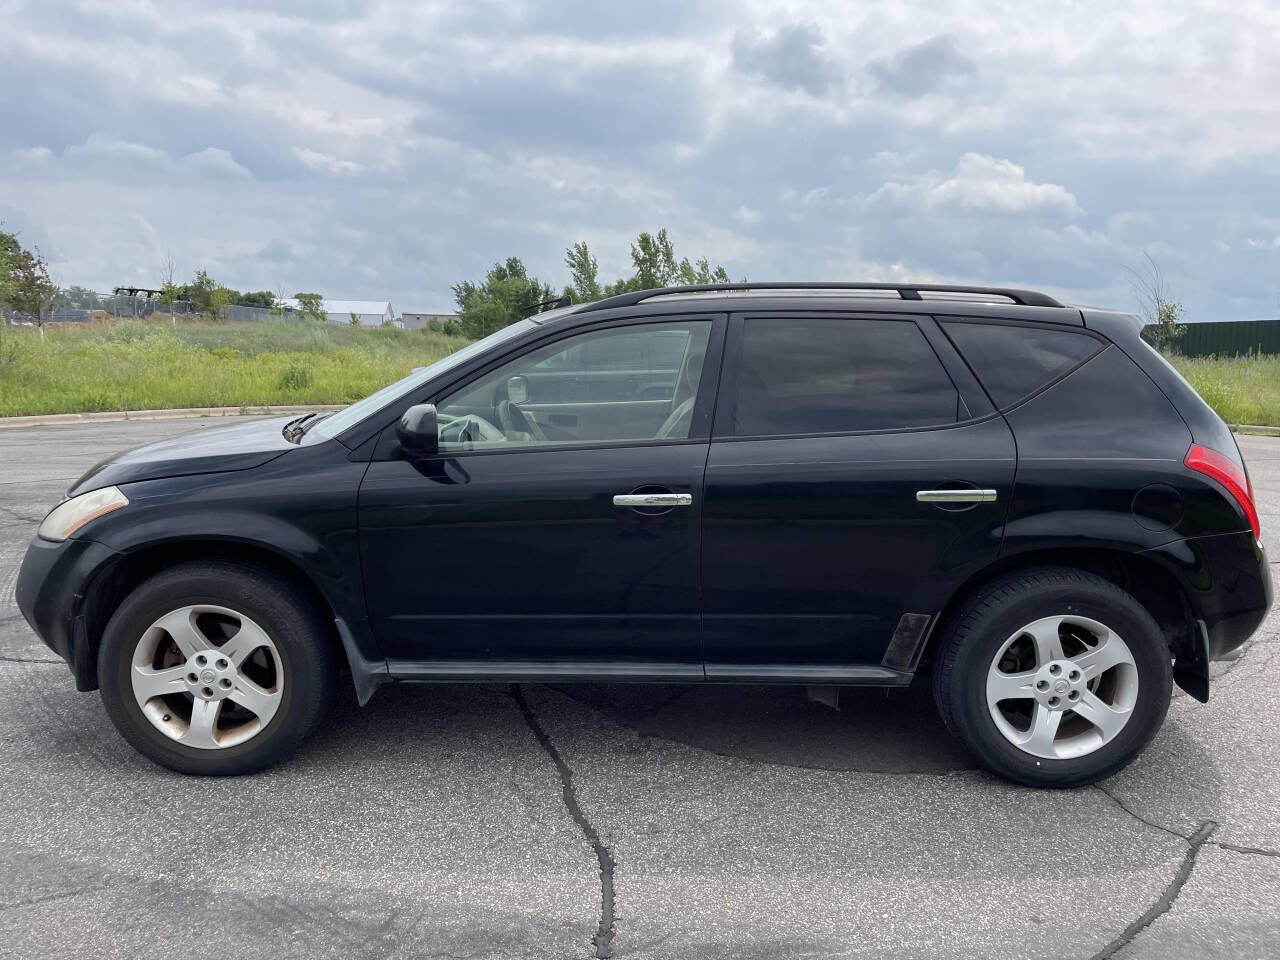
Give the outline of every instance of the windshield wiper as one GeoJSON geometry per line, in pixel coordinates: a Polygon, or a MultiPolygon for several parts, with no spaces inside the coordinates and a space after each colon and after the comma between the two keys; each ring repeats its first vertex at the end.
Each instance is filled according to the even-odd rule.
{"type": "Polygon", "coordinates": [[[299,424],[298,428],[303,436],[320,422],[332,414],[327,413],[316,413],[310,414],[299,424]]]}
{"type": "Polygon", "coordinates": [[[282,436],[288,441],[292,443],[297,443],[306,432],[309,427],[306,423],[318,415],[314,413],[307,413],[288,422],[282,428],[282,436]]]}

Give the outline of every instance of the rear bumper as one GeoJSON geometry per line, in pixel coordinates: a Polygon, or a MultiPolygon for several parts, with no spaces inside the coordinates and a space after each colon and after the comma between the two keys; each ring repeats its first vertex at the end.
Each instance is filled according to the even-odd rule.
{"type": "Polygon", "coordinates": [[[96,573],[120,555],[96,541],[77,539],[55,542],[35,537],[30,544],[19,572],[15,593],[19,609],[34,631],[51,650],[66,660],[81,691],[97,688],[96,666],[92,651],[88,649],[83,606],[87,585],[96,573]]]}
{"type": "Polygon", "coordinates": [[[1145,551],[1144,555],[1154,560],[1174,575],[1182,586],[1195,618],[1203,622],[1210,660],[1220,659],[1246,642],[1264,620],[1273,600],[1273,588],[1265,548],[1248,532],[1184,539],[1145,551]]]}

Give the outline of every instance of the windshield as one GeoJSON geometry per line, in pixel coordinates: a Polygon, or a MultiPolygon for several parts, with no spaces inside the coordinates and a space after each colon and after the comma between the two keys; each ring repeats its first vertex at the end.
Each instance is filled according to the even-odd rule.
{"type": "Polygon", "coordinates": [[[320,421],[301,438],[300,445],[315,444],[332,438],[361,422],[385,406],[440,375],[495,346],[511,339],[536,326],[533,321],[526,319],[512,324],[445,357],[428,366],[424,367],[329,416],[320,421]]]}

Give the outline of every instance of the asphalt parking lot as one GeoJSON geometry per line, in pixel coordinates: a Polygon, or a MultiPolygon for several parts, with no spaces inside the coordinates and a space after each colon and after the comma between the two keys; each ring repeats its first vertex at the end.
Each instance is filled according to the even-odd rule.
{"type": "MultiPolygon", "coordinates": [[[[42,515],[85,468],[117,449],[209,425],[191,420],[0,429],[0,957],[234,956],[238,958],[349,957],[1053,957],[1271,957],[1280,955],[1280,620],[1275,611],[1239,660],[1220,665],[1209,705],[1178,694],[1158,740],[1131,768],[1096,788],[1054,793],[1012,787],[979,771],[945,734],[923,683],[903,692],[851,691],[840,713],[807,701],[802,689],[650,686],[404,686],[383,688],[363,711],[346,700],[296,758],[264,774],[242,779],[191,779],[152,766],[115,735],[96,695],[76,694],[69,673],[36,639],[13,604],[13,586],[21,556],[42,515]]],[[[1280,439],[1243,437],[1273,567],[1280,559],[1280,439]]]]}

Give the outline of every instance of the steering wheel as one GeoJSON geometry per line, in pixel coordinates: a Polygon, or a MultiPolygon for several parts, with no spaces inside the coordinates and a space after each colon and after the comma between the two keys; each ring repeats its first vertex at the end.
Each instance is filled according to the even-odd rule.
{"type": "Polygon", "coordinates": [[[500,426],[505,433],[521,433],[526,434],[532,439],[545,442],[547,438],[541,428],[533,418],[527,415],[515,404],[508,400],[504,400],[499,403],[496,411],[500,426]]]}
{"type": "Polygon", "coordinates": [[[669,439],[675,437],[685,437],[689,434],[692,410],[697,396],[691,396],[674,408],[655,435],[655,439],[669,439]]]}
{"type": "Polygon", "coordinates": [[[505,434],[490,422],[473,414],[451,418],[446,422],[441,422],[439,429],[439,438],[442,443],[500,442],[506,440],[505,434]]]}

